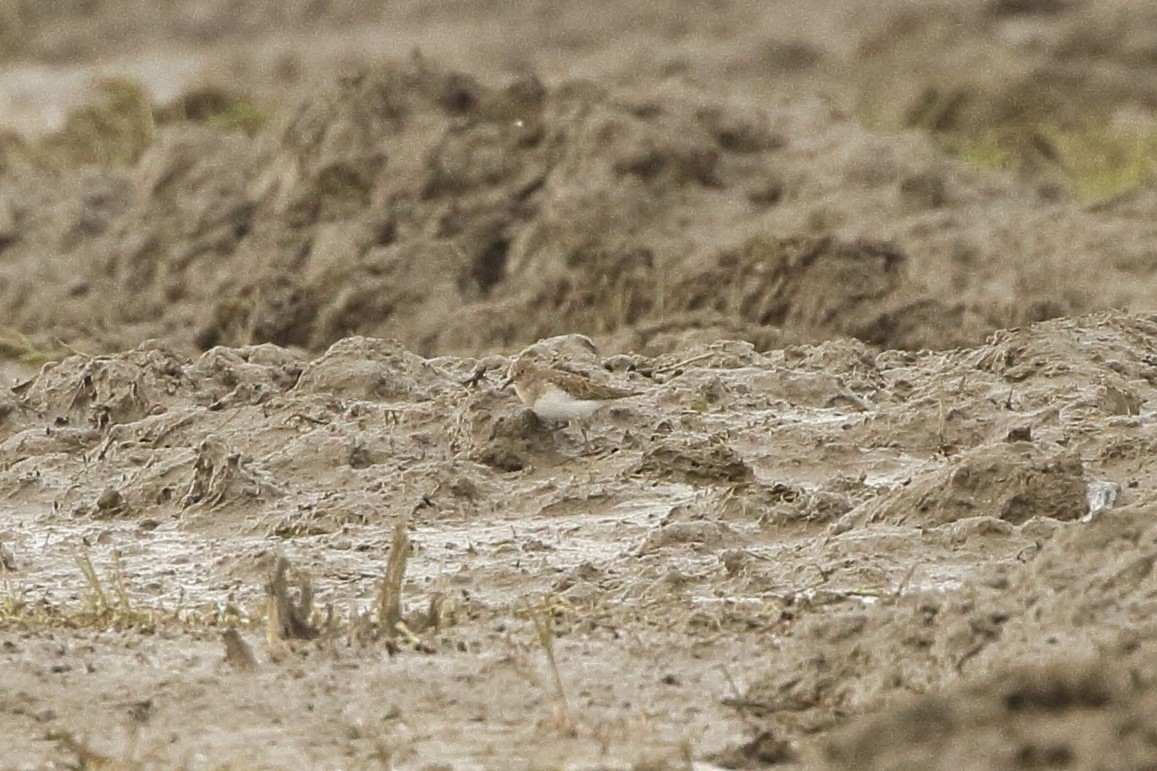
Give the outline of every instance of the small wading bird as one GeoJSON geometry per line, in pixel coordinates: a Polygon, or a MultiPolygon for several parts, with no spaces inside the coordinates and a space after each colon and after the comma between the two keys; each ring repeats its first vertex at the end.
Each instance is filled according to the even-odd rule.
{"type": "MultiPolygon", "coordinates": [[[[638,395],[636,391],[602,384],[582,375],[539,364],[527,358],[519,358],[512,363],[500,388],[505,388],[513,384],[519,399],[539,418],[550,421],[567,422],[588,417],[609,402],[638,395]]],[[[588,442],[585,428],[580,426],[585,446],[588,442]]]]}

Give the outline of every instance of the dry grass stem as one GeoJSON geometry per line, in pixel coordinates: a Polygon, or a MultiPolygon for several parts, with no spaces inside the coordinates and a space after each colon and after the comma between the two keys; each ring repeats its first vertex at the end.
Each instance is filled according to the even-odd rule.
{"type": "Polygon", "coordinates": [[[554,629],[550,607],[545,606],[541,609],[529,611],[534,624],[539,642],[543,649],[551,675],[557,707],[556,718],[559,729],[565,733],[573,733],[577,725],[570,710],[569,703],[556,658],[553,645],[554,639],[554,629]]]}
{"type": "Polygon", "coordinates": [[[313,612],[313,586],[308,576],[296,571],[298,594],[296,601],[290,597],[288,575],[291,567],[288,558],[279,557],[267,587],[269,598],[268,633],[271,644],[278,640],[308,640],[317,638],[320,633],[319,629],[311,623],[313,612]]]}
{"type": "Polygon", "coordinates": [[[380,589],[378,600],[378,624],[389,635],[397,631],[397,625],[402,621],[401,606],[401,593],[410,546],[407,529],[408,523],[404,520],[396,523],[385,572],[380,589]]]}

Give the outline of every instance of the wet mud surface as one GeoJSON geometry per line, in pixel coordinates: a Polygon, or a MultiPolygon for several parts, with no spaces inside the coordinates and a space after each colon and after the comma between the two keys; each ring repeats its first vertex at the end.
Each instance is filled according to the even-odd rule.
{"type": "Polygon", "coordinates": [[[10,10],[0,91],[14,100],[33,67],[70,104],[73,72],[97,72],[92,30],[105,30],[127,62],[168,61],[155,108],[124,83],[103,86],[104,106],[54,124],[51,113],[11,109],[0,151],[0,300],[5,388],[0,400],[0,705],[1,767],[218,768],[1143,768],[1157,763],[1153,606],[1157,245],[1151,182],[1090,203],[1054,162],[985,170],[943,149],[973,125],[1075,121],[1076,109],[1144,123],[1157,89],[1151,64],[1157,21],[1143,4],[1114,3],[1117,23],[1070,2],[892,4],[826,3],[611,8],[598,21],[557,4],[453,14],[412,4],[282,3],[277,17],[200,2],[180,11],[125,1],[10,10]],[[529,346],[598,381],[638,392],[568,426],[537,420],[501,382],[514,356],[529,346]],[[395,617],[381,589],[402,538],[409,544],[395,617]],[[243,91],[268,109],[268,120],[234,125],[243,91]]]}

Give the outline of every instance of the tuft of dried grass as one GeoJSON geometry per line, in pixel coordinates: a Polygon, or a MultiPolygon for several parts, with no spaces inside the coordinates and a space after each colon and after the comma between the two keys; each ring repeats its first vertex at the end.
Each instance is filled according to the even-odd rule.
{"type": "Polygon", "coordinates": [[[377,605],[379,626],[388,636],[400,631],[398,625],[402,623],[401,598],[403,581],[410,550],[410,543],[407,530],[408,522],[404,520],[396,524],[387,561],[386,568],[379,591],[377,605]]]}
{"type": "Polygon", "coordinates": [[[72,768],[108,771],[118,771],[137,767],[137,764],[119,760],[93,749],[87,742],[76,738],[72,733],[63,730],[49,732],[46,738],[57,743],[60,748],[76,757],[76,763],[72,768]]]}
{"type": "Polygon", "coordinates": [[[238,671],[250,672],[257,668],[257,661],[250,647],[235,627],[231,627],[221,634],[225,649],[224,661],[238,671]]]}
{"type": "Polygon", "coordinates": [[[270,646],[276,646],[280,641],[316,639],[321,633],[319,628],[311,622],[314,614],[313,601],[313,587],[310,578],[302,572],[293,570],[297,591],[296,599],[290,595],[290,561],[283,556],[278,558],[266,588],[268,597],[267,635],[270,646]]]}

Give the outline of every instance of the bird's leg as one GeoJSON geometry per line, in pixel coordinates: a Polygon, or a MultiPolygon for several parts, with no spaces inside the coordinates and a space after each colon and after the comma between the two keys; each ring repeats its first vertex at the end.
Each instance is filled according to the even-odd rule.
{"type": "Polygon", "coordinates": [[[586,429],[584,425],[580,423],[579,426],[581,435],[583,439],[583,449],[584,455],[589,454],[590,446],[589,438],[586,429]]]}
{"type": "MultiPolygon", "coordinates": [[[[575,421],[550,421],[552,428],[552,432],[557,436],[561,435],[565,436],[564,431],[576,424],[575,421]]],[[[585,427],[581,422],[577,422],[578,427],[583,440],[583,452],[586,453],[589,448],[589,441],[585,427]]]]}
{"type": "Polygon", "coordinates": [[[569,425],[568,422],[551,419],[541,418],[532,412],[538,425],[546,429],[551,435],[553,439],[557,442],[559,434],[569,425]]]}

